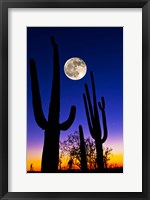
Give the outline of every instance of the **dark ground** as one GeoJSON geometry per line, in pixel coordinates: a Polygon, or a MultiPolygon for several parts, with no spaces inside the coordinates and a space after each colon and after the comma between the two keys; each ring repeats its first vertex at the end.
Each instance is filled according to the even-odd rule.
{"type": "MultiPolygon", "coordinates": [[[[69,170],[60,170],[56,173],[100,173],[96,170],[90,170],[86,172],[81,172],[80,170],[76,169],[73,169],[69,170]]],[[[106,170],[102,173],[123,173],[123,167],[118,167],[116,168],[112,168],[104,169],[106,170]]],[[[34,172],[28,171],[26,172],[29,173],[42,173],[38,171],[32,171],[34,172]]]]}

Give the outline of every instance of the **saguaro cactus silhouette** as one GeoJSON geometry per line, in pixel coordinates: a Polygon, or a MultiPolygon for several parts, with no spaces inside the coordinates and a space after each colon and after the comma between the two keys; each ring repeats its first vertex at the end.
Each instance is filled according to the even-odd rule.
{"type": "Polygon", "coordinates": [[[90,133],[92,137],[95,141],[96,146],[97,158],[98,170],[101,172],[105,171],[104,170],[103,155],[103,151],[102,144],[106,141],[108,133],[107,128],[106,118],[105,113],[105,104],[104,97],[101,98],[102,102],[97,104],[96,93],[93,74],[94,73],[90,72],[92,86],[93,98],[93,106],[90,97],[89,90],[87,84],[84,84],[85,89],[85,93],[83,95],[84,102],[87,119],[88,124],[90,133]],[[98,105],[102,113],[103,125],[104,132],[103,134],[103,138],[102,135],[101,126],[99,117],[98,108],[97,109],[98,105]]]}
{"type": "Polygon", "coordinates": [[[55,172],[58,170],[59,156],[59,146],[60,130],[67,130],[72,124],[74,120],[76,112],[76,107],[74,106],[71,107],[70,114],[68,118],[65,122],[61,123],[59,123],[60,111],[60,69],[59,58],[58,47],[53,37],[51,37],[51,43],[53,47],[54,54],[53,55],[53,78],[52,83],[51,96],[49,108],[48,118],[47,121],[43,113],[40,94],[37,74],[35,61],[32,58],[30,61],[31,86],[32,92],[32,100],[35,119],[39,127],[43,129],[44,131],[44,143],[42,157],[41,172],[55,172]]]}
{"type": "Polygon", "coordinates": [[[79,125],[79,130],[80,140],[80,144],[81,158],[81,172],[87,172],[87,165],[86,154],[85,145],[84,138],[83,129],[81,125],[79,125]]]}

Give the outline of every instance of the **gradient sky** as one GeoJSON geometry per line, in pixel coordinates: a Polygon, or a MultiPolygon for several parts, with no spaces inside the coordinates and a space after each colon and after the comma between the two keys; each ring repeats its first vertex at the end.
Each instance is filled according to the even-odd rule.
{"type": "MultiPolygon", "coordinates": [[[[75,105],[77,110],[75,121],[68,131],[61,131],[60,135],[60,139],[63,140],[67,138],[67,134],[74,133],[78,128],[79,124],[82,124],[85,136],[85,138],[90,137],[82,95],[84,91],[84,83],[88,83],[91,96],[91,86],[90,71],[92,70],[94,75],[97,97],[97,101],[101,100],[101,96],[104,96],[106,107],[106,114],[108,130],[108,138],[104,145],[113,148],[114,155],[123,156],[123,28],[121,27],[41,27],[28,27],[27,30],[27,161],[28,165],[36,159],[40,163],[42,152],[44,133],[42,129],[36,124],[34,117],[32,105],[31,85],[29,69],[29,59],[34,58],[37,65],[37,70],[43,109],[46,118],[47,119],[51,92],[53,63],[53,50],[50,41],[50,36],[54,36],[59,48],[60,62],[61,91],[60,92],[61,97],[60,102],[60,122],[65,121],[68,117],[71,105],[75,105]],[[87,73],[83,79],[75,81],[67,78],[64,72],[64,64],[70,57],[79,57],[87,64],[87,73]]],[[[101,120],[101,113],[99,109],[99,115],[101,120]]],[[[103,131],[103,125],[102,127],[102,133],[103,131]]]]}

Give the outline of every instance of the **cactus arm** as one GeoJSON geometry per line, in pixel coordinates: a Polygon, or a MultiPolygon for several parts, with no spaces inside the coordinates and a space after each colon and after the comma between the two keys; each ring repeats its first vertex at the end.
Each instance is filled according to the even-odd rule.
{"type": "Polygon", "coordinates": [[[103,144],[106,140],[108,135],[107,125],[105,111],[105,104],[104,97],[100,98],[102,99],[102,103],[98,102],[99,107],[102,112],[103,126],[104,132],[103,139],[102,137],[101,141],[103,144]]]}
{"type": "Polygon", "coordinates": [[[86,93],[87,101],[88,105],[91,118],[92,123],[94,120],[94,115],[91,101],[89,91],[87,84],[84,84],[85,88],[85,95],[86,93]]]}
{"type": "Polygon", "coordinates": [[[95,85],[94,80],[93,72],[91,70],[90,73],[92,86],[93,98],[93,105],[94,115],[94,119],[93,123],[95,128],[95,132],[96,131],[100,133],[100,138],[101,136],[101,126],[99,116],[97,104],[96,93],[95,85]]]}
{"type": "Polygon", "coordinates": [[[56,44],[55,40],[53,36],[52,35],[50,39],[52,44],[52,45],[56,45],[56,44]]]}
{"type": "Polygon", "coordinates": [[[72,124],[75,118],[76,112],[76,107],[74,106],[72,106],[70,112],[68,119],[64,122],[60,124],[60,130],[65,130],[69,129],[69,128],[72,124]]]}
{"type": "Polygon", "coordinates": [[[49,107],[48,120],[49,124],[52,123],[53,123],[57,121],[58,124],[60,112],[60,71],[59,56],[58,47],[56,42],[55,41],[54,37],[52,37],[50,38],[53,49],[53,76],[51,92],[51,98],[49,107]]]}
{"type": "Polygon", "coordinates": [[[86,97],[85,93],[84,95],[83,93],[83,97],[85,108],[87,119],[88,124],[89,128],[91,134],[93,139],[95,139],[95,135],[93,129],[90,118],[88,108],[86,97]]]}
{"type": "Polygon", "coordinates": [[[90,72],[92,87],[93,95],[93,99],[94,113],[95,119],[97,119],[97,122],[100,129],[102,129],[100,127],[99,118],[97,105],[96,94],[95,85],[94,81],[94,77],[92,71],[90,72]]]}
{"type": "Polygon", "coordinates": [[[105,108],[105,102],[104,97],[101,97],[102,103],[98,102],[98,103],[100,110],[106,109],[105,108]]]}
{"type": "Polygon", "coordinates": [[[96,94],[95,87],[94,79],[92,71],[90,73],[92,85],[93,97],[94,108],[95,110],[95,106],[97,108],[96,94]]]}
{"type": "Polygon", "coordinates": [[[41,129],[45,130],[47,123],[47,122],[43,113],[41,102],[41,98],[40,95],[38,79],[37,74],[35,61],[32,58],[30,61],[30,69],[31,81],[32,97],[32,101],[34,113],[35,119],[40,128],[43,128],[41,129]]]}
{"type": "Polygon", "coordinates": [[[102,114],[103,122],[104,134],[102,139],[101,140],[102,144],[103,143],[106,141],[108,134],[107,126],[106,119],[105,112],[103,109],[102,114]]]}

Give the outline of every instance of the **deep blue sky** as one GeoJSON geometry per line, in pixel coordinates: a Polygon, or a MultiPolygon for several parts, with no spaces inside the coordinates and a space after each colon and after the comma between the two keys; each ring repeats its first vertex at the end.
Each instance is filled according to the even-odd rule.
{"type": "MultiPolygon", "coordinates": [[[[67,119],[69,114],[71,105],[76,105],[77,111],[75,121],[69,130],[61,133],[61,139],[64,139],[68,134],[78,130],[78,125],[82,123],[84,132],[86,137],[90,136],[86,118],[84,105],[82,95],[84,91],[84,83],[88,83],[89,88],[91,92],[91,81],[89,72],[92,70],[94,74],[97,96],[97,101],[101,100],[101,96],[105,96],[106,110],[106,114],[109,134],[108,137],[113,141],[117,138],[122,141],[123,131],[123,27],[83,27],[85,28],[77,27],[59,27],[61,28],[53,27],[28,27],[27,30],[27,133],[28,146],[36,145],[43,142],[43,130],[39,128],[35,121],[33,113],[32,102],[29,67],[29,62],[30,58],[35,58],[37,65],[37,69],[43,108],[46,117],[47,119],[49,106],[52,80],[52,66],[53,50],[50,41],[50,36],[54,36],[59,48],[61,75],[61,97],[60,123],[67,119]],[[66,77],[64,73],[64,64],[70,57],[78,57],[84,60],[87,66],[87,74],[82,80],[74,81],[66,77]]],[[[100,119],[101,117],[101,113],[99,109],[100,119]]]]}

